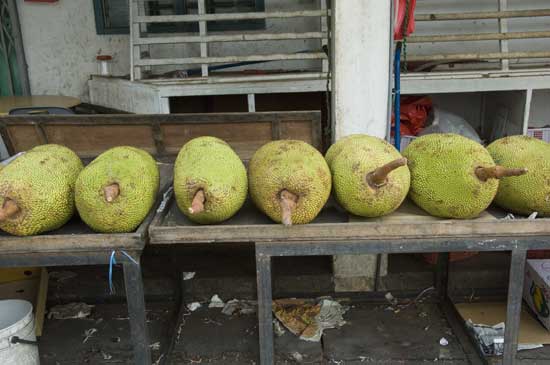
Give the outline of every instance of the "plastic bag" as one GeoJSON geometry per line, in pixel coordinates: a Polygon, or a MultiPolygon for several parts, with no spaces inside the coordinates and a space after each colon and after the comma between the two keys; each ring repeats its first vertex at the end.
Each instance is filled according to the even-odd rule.
{"type": "Polygon", "coordinates": [[[435,105],[428,117],[428,122],[429,126],[422,130],[418,135],[420,136],[435,133],[452,133],[459,134],[475,141],[481,143],[481,139],[475,130],[466,120],[461,117],[441,109],[436,106],[435,105]]]}
{"type": "MultiPolygon", "coordinates": [[[[432,108],[432,102],[429,97],[407,96],[401,98],[400,115],[400,129],[401,135],[408,135],[415,136],[425,127],[428,116],[432,108]]],[[[392,128],[394,125],[394,117],[392,114],[392,128]]],[[[392,129],[392,136],[393,134],[393,127],[392,129]]]]}

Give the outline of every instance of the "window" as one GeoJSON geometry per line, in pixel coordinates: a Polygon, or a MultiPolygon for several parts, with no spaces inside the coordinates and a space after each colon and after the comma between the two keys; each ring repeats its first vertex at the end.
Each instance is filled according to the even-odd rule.
{"type": "MultiPolygon", "coordinates": [[[[112,34],[129,33],[129,11],[128,0],[94,0],[97,34],[112,34]]],[[[146,15],[168,15],[197,14],[198,10],[197,0],[143,0],[146,15]]],[[[264,0],[205,0],[207,13],[263,12],[265,8],[264,0]]],[[[255,19],[253,20],[218,21],[207,22],[207,31],[246,30],[265,29],[265,19],[255,19]]],[[[187,32],[198,32],[198,23],[154,23],[148,24],[148,32],[160,33],[187,32]]]]}
{"type": "Polygon", "coordinates": [[[94,0],[94,8],[97,34],[129,34],[129,9],[128,0],[94,0]]]}

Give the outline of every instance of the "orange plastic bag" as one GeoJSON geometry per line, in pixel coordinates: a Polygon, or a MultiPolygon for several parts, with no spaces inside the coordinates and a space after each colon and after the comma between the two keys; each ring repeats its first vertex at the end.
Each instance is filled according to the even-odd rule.
{"type": "MultiPolygon", "coordinates": [[[[428,115],[432,108],[432,102],[430,98],[426,96],[406,96],[401,98],[400,117],[400,127],[401,135],[409,135],[416,136],[425,126],[428,115]]],[[[392,114],[392,128],[395,124],[394,121],[394,117],[392,114]]],[[[392,129],[392,136],[393,134],[393,128],[392,129]]]]}

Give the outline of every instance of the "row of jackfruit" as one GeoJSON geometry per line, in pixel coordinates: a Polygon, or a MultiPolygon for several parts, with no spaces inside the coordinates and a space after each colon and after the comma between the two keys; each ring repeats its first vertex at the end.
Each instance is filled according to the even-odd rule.
{"type": "MultiPolygon", "coordinates": [[[[530,137],[514,136],[497,140],[486,149],[476,142],[455,134],[432,134],[415,139],[402,154],[386,141],[366,135],[353,135],[340,140],[328,149],[325,158],[314,148],[303,141],[285,140],[269,142],[257,150],[250,161],[248,173],[240,158],[226,142],[214,137],[194,138],[181,148],[174,166],[174,192],[179,209],[193,221],[202,224],[214,224],[229,219],[243,206],[248,194],[257,207],[274,221],[287,225],[310,223],[320,212],[332,191],[342,207],[353,214],[366,217],[377,217],[391,213],[400,206],[408,194],[415,203],[431,215],[448,218],[475,218],[494,201],[510,212],[528,214],[536,211],[541,216],[550,216],[550,144],[530,137]]],[[[132,147],[116,147],[106,151],[84,168],[78,156],[68,148],[57,145],[44,145],[33,148],[10,163],[0,171],[0,229],[15,235],[32,235],[60,228],[71,218],[76,208],[83,221],[97,232],[132,232],[142,222],[154,204],[159,186],[159,170],[153,158],[145,151],[132,147]]]]}
{"type": "Polygon", "coordinates": [[[177,203],[181,211],[196,223],[209,224],[221,222],[233,216],[242,206],[247,196],[247,185],[252,200],[258,208],[273,220],[287,225],[309,223],[317,216],[328,200],[331,190],[341,206],[352,214],[365,217],[379,217],[395,211],[409,195],[416,204],[430,214],[439,217],[464,219],[476,217],[494,201],[508,211],[521,214],[530,214],[536,211],[541,216],[550,216],[550,145],[537,139],[521,136],[508,137],[495,141],[486,149],[476,142],[456,134],[432,134],[418,138],[407,147],[402,156],[392,145],[381,139],[365,135],[348,136],[330,147],[324,158],[316,149],[304,142],[291,140],[271,141],[257,150],[250,161],[248,173],[238,156],[225,142],[213,137],[202,137],[189,142],[180,152],[175,165],[174,188],[177,203]]]}

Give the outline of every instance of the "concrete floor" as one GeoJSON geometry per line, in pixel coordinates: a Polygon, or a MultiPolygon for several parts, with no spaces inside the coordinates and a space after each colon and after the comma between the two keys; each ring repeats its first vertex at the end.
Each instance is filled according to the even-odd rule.
{"type": "MultiPolygon", "coordinates": [[[[157,254],[150,252],[143,258],[144,282],[148,304],[148,321],[154,358],[159,364],[255,364],[258,358],[257,325],[255,315],[226,316],[217,309],[202,308],[182,317],[184,321],[177,321],[177,301],[181,292],[183,302],[199,301],[207,302],[214,293],[225,299],[255,299],[254,258],[247,246],[232,249],[187,253],[157,254]],[[180,281],[180,271],[196,271],[195,279],[180,281]],[[179,329],[179,338],[170,346],[172,334],[179,329]]],[[[387,304],[366,302],[359,295],[350,301],[343,300],[351,307],[344,317],[348,323],[340,329],[327,330],[320,343],[305,342],[288,333],[275,339],[277,363],[308,363],[339,364],[417,364],[431,362],[446,364],[470,364],[468,355],[472,350],[464,347],[464,338],[454,332],[437,304],[429,300],[398,313],[383,310],[387,304]],[[449,346],[440,346],[439,339],[444,336],[449,342],[449,346]]],[[[132,364],[127,314],[123,296],[122,272],[115,270],[114,277],[118,295],[108,295],[106,266],[97,267],[57,268],[50,271],[69,271],[77,276],[62,280],[51,278],[48,305],[78,301],[97,305],[89,318],[74,320],[47,320],[40,346],[42,364],[132,364]],[[85,331],[92,329],[98,330],[85,342],[85,331]]],[[[313,297],[323,294],[333,294],[329,259],[321,257],[304,258],[276,260],[274,266],[274,297],[288,297],[298,294],[302,297],[313,297]]],[[[476,295],[480,290],[503,294],[507,275],[508,255],[497,253],[478,257],[452,265],[450,287],[456,297],[476,295]]],[[[407,291],[418,292],[433,283],[433,273],[430,266],[410,255],[397,255],[390,258],[390,274],[382,281],[382,287],[395,293],[407,291]]],[[[521,364],[550,364],[550,347],[542,350],[521,352],[521,364]]]]}

